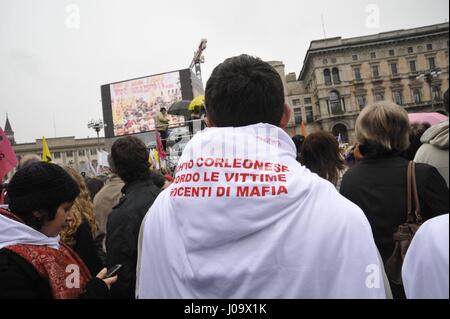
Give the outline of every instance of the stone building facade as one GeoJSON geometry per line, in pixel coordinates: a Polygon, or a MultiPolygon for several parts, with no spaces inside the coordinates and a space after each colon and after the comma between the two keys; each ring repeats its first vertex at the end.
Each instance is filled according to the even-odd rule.
{"type": "Polygon", "coordinates": [[[443,110],[443,94],[449,87],[448,73],[449,53],[449,23],[435,25],[405,30],[401,30],[347,39],[334,38],[312,41],[305,58],[303,67],[297,79],[294,72],[284,76],[284,65],[280,62],[270,62],[282,76],[285,87],[286,100],[291,106],[293,113],[290,124],[287,130],[290,135],[298,134],[301,121],[305,122],[308,133],[320,129],[327,130],[337,137],[340,133],[344,142],[353,142],[355,122],[361,110],[367,105],[383,100],[395,102],[409,112],[425,112],[443,110]]]}
{"type": "MultiPolygon", "coordinates": [[[[105,150],[105,138],[96,139],[98,138],[75,139],[75,137],[60,137],[58,138],[47,138],[46,140],[52,156],[52,162],[59,165],[70,166],[81,172],[86,170],[90,162],[95,168],[97,159],[97,151],[100,149],[105,150]]],[[[27,154],[35,154],[41,157],[42,155],[42,139],[38,139],[33,143],[25,143],[13,145],[13,148],[18,158],[27,154]]]]}

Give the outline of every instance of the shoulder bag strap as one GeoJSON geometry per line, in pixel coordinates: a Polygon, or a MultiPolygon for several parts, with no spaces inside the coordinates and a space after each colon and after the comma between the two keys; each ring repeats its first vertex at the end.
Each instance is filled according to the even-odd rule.
{"type": "Polygon", "coordinates": [[[416,178],[415,164],[412,160],[411,165],[412,163],[412,176],[411,185],[414,199],[415,209],[415,214],[416,222],[420,224],[422,223],[423,219],[422,219],[420,203],[418,194],[416,178]]]}
{"type": "Polygon", "coordinates": [[[407,218],[406,222],[409,223],[413,223],[414,221],[414,215],[412,209],[412,186],[411,188],[412,180],[412,162],[411,160],[408,164],[407,173],[407,218]]]}

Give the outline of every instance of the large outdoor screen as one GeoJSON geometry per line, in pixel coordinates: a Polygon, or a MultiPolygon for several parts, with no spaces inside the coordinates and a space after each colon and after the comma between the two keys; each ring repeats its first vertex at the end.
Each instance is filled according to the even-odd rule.
{"type": "MultiPolygon", "coordinates": [[[[195,77],[190,69],[161,74],[104,85],[101,87],[104,121],[107,125],[105,132],[105,137],[114,137],[151,131],[155,129],[155,117],[157,112],[163,107],[168,110],[173,103],[183,100],[191,100],[194,96],[194,91],[199,91],[195,82],[195,77]]],[[[185,120],[182,116],[169,115],[170,125],[174,125],[185,120]]]]}

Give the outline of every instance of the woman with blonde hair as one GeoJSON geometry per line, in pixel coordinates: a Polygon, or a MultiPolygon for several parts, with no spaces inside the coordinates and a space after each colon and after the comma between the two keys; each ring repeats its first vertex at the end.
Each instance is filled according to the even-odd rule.
{"type": "Polygon", "coordinates": [[[80,194],[76,198],[72,207],[72,216],[67,225],[60,234],[62,241],[72,248],[81,258],[85,262],[91,273],[96,273],[103,268],[103,263],[100,258],[97,246],[94,240],[98,227],[97,227],[94,213],[93,204],[90,198],[89,191],[83,178],[76,170],[70,167],[64,167],[65,171],[76,181],[80,189],[80,194]]]}
{"type": "MultiPolygon", "coordinates": [[[[341,194],[356,204],[363,210],[371,225],[375,241],[384,262],[393,254],[394,242],[393,236],[399,225],[406,221],[407,209],[407,169],[409,162],[401,155],[409,146],[410,125],[407,112],[402,107],[390,102],[383,102],[363,108],[356,122],[356,138],[363,158],[360,163],[349,169],[343,178],[340,190],[341,194]]],[[[448,189],[446,183],[435,167],[425,164],[417,163],[415,168],[417,185],[420,202],[422,217],[426,220],[448,212],[449,208],[448,189]]],[[[394,298],[405,298],[403,287],[390,282],[394,298]]]]}

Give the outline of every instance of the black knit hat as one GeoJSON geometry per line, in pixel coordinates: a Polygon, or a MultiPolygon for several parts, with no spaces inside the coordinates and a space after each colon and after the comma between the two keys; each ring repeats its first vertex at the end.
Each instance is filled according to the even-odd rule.
{"type": "Polygon", "coordinates": [[[7,187],[7,193],[9,197],[9,207],[12,212],[17,213],[27,213],[44,208],[51,208],[58,207],[63,203],[72,201],[80,194],[80,189],[77,183],[64,169],[57,165],[44,162],[37,162],[18,170],[11,180],[7,187]]]}

